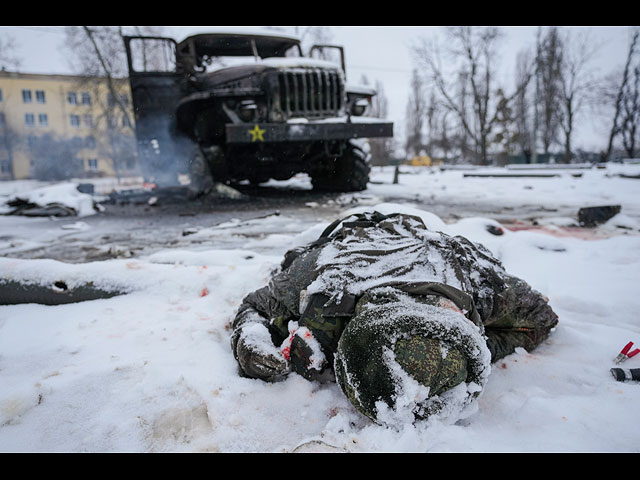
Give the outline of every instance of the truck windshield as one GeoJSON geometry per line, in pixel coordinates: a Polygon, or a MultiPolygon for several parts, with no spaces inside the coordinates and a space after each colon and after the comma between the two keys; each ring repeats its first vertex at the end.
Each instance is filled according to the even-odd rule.
{"type": "Polygon", "coordinates": [[[276,57],[236,56],[216,56],[214,57],[202,56],[202,62],[206,67],[206,71],[209,72],[228,67],[244,65],[255,63],[265,58],[300,58],[300,51],[296,45],[286,50],[283,55],[276,57]]]}

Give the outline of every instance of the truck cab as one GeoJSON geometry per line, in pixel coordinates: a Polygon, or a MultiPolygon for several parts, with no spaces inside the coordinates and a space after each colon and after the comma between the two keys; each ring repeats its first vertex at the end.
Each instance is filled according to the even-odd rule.
{"type": "Polygon", "coordinates": [[[338,191],[353,191],[366,189],[369,172],[366,138],[393,136],[393,124],[365,116],[375,91],[365,88],[351,89],[346,85],[343,48],[335,45],[315,45],[305,57],[298,37],[281,34],[222,32],[211,32],[190,36],[179,42],[171,38],[132,36],[124,37],[136,124],[136,133],[140,163],[147,178],[160,184],[172,183],[178,173],[188,173],[195,188],[205,191],[214,181],[262,183],[270,178],[284,180],[298,173],[308,173],[315,188],[338,191]],[[339,61],[332,62],[312,57],[329,50],[337,53],[339,61]]]}

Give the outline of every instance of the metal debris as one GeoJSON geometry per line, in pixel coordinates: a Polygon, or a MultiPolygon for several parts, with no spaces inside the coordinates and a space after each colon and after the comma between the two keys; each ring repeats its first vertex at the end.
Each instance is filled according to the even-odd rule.
{"type": "Polygon", "coordinates": [[[608,206],[598,206],[581,208],[578,212],[578,221],[581,226],[586,227],[594,227],[607,221],[622,211],[620,205],[610,205],[608,206]]]}

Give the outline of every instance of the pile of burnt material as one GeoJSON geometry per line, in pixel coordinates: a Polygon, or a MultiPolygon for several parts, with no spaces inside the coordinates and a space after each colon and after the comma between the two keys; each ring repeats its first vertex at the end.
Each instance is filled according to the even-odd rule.
{"type": "Polygon", "coordinates": [[[160,187],[156,186],[150,189],[144,188],[124,190],[110,193],[107,199],[104,203],[109,203],[118,205],[129,204],[143,204],[150,205],[183,203],[201,198],[232,199],[239,199],[244,198],[243,194],[233,188],[226,185],[216,183],[211,190],[205,193],[195,191],[187,186],[172,186],[160,187]]]}
{"type": "Polygon", "coordinates": [[[621,205],[610,205],[606,206],[598,206],[581,208],[578,212],[578,221],[581,227],[595,227],[608,221],[616,215],[620,213],[621,209],[621,205]]]}
{"type": "Polygon", "coordinates": [[[35,217],[59,217],[76,216],[77,212],[75,209],[66,205],[58,203],[52,203],[42,206],[19,198],[7,201],[6,205],[12,209],[6,214],[35,217]]]}
{"type": "Polygon", "coordinates": [[[150,189],[144,189],[144,188],[123,190],[110,193],[107,200],[102,203],[123,204],[146,204],[153,205],[160,201],[164,201],[172,203],[184,202],[191,199],[192,195],[187,187],[181,186],[173,187],[158,187],[150,189]]]}
{"type": "Polygon", "coordinates": [[[91,282],[85,282],[72,287],[62,280],[56,281],[51,284],[15,280],[6,278],[0,278],[0,305],[8,305],[30,303],[35,303],[47,305],[56,305],[109,298],[127,293],[126,291],[114,288],[110,289],[101,288],[96,286],[91,282]]]}
{"type": "Polygon", "coordinates": [[[65,183],[61,184],[48,185],[16,194],[6,199],[0,206],[1,214],[35,217],[63,217],[93,214],[100,209],[94,196],[94,189],[92,184],[80,184],[65,183]]]}

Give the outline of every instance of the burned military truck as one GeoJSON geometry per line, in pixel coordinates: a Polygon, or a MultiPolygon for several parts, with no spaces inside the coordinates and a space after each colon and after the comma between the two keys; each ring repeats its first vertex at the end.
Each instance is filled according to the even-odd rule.
{"type": "Polygon", "coordinates": [[[179,43],[170,38],[130,36],[124,38],[127,55],[140,163],[146,178],[160,185],[174,183],[177,174],[188,172],[193,188],[205,192],[214,182],[241,182],[261,183],[270,179],[285,180],[298,173],[307,173],[316,189],[339,191],[358,191],[366,188],[370,170],[365,138],[393,136],[393,124],[364,116],[375,92],[363,87],[351,89],[346,86],[343,48],[331,45],[317,45],[311,48],[308,57],[304,57],[299,38],[283,35],[240,33],[208,33],[190,36],[179,43]],[[317,54],[328,50],[338,55],[338,62],[331,62],[317,58],[317,54]]]}

